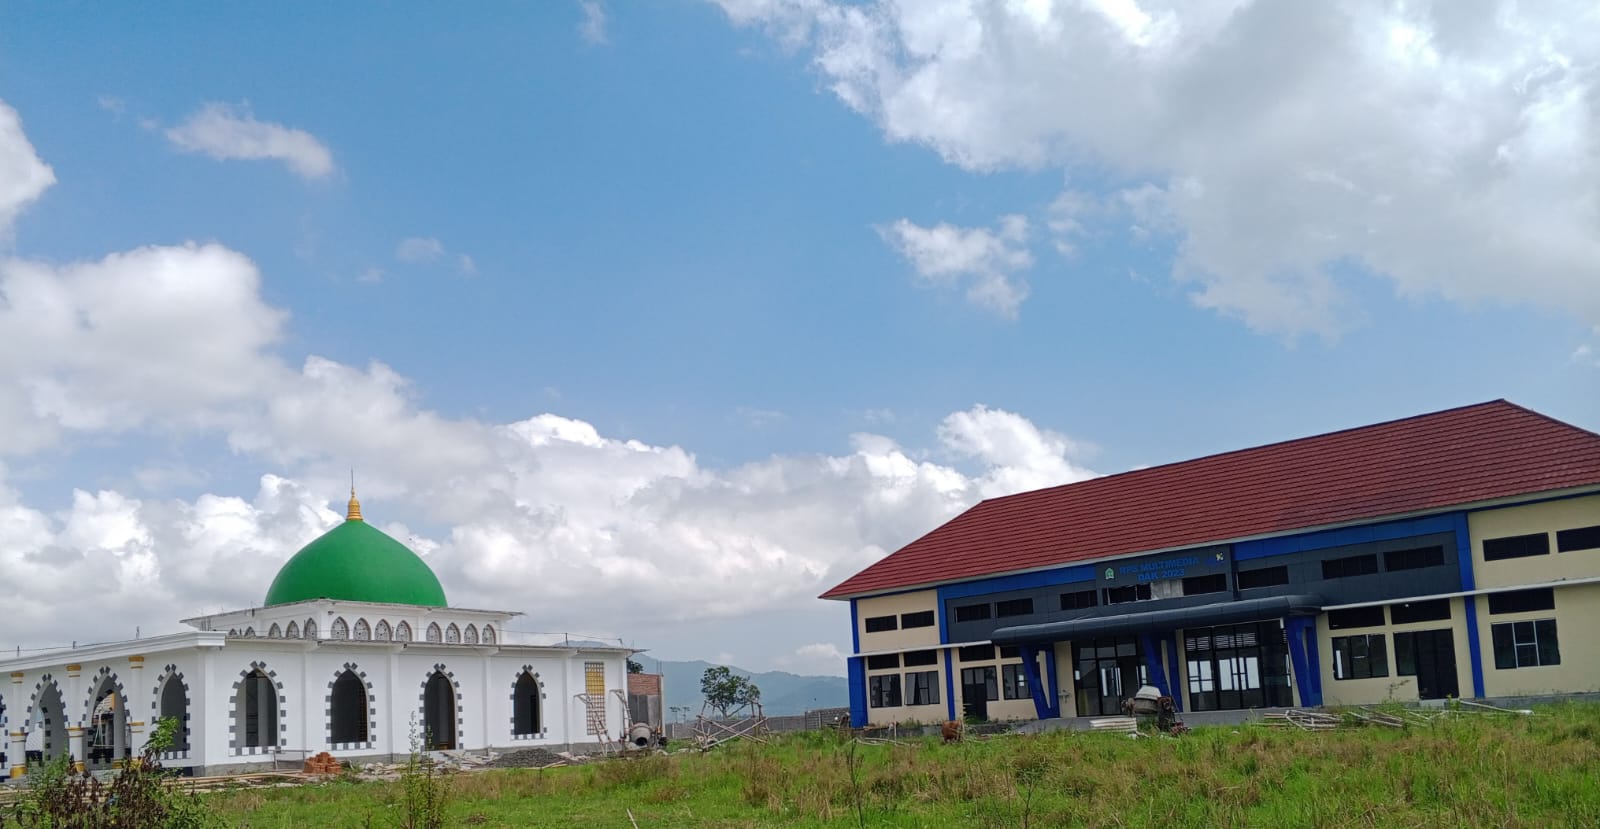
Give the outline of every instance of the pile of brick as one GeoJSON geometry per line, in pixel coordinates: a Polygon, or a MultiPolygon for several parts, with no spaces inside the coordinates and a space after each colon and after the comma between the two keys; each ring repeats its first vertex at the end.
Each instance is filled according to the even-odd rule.
{"type": "Polygon", "coordinates": [[[304,773],[314,775],[339,775],[342,770],[341,763],[327,752],[322,752],[305,760],[303,768],[304,773]]]}

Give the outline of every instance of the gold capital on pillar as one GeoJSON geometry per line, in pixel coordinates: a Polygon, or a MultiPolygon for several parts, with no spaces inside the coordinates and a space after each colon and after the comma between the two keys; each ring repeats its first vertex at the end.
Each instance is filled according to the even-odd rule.
{"type": "Polygon", "coordinates": [[[145,657],[141,655],[129,656],[129,663],[135,667],[141,667],[145,660],[145,657]]]}
{"type": "Polygon", "coordinates": [[[77,676],[81,670],[81,664],[70,664],[65,666],[65,669],[69,677],[77,676]]]}

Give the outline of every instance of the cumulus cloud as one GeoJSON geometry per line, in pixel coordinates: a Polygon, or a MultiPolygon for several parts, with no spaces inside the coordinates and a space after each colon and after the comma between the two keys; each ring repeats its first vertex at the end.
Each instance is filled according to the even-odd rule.
{"type": "Polygon", "coordinates": [[[920,143],[967,170],[1053,169],[1123,181],[1122,213],[1107,221],[1168,242],[1175,252],[1172,275],[1191,288],[1194,301],[1265,331],[1334,336],[1358,314],[1345,283],[1353,271],[1381,274],[1404,296],[1435,295],[1458,301],[1531,302],[1600,320],[1600,49],[1600,8],[1589,2],[1386,2],[1375,0],[1290,4],[1246,0],[1049,3],[719,0],[733,23],[762,27],[788,47],[804,51],[832,94],[879,126],[890,141],[920,143]]]}
{"type": "Polygon", "coordinates": [[[295,173],[306,179],[324,178],[336,171],[332,153],[319,139],[308,132],[274,123],[256,120],[248,108],[214,102],[206,104],[180,124],[167,130],[165,134],[169,141],[185,152],[201,153],[218,160],[271,160],[283,162],[295,173]]]}
{"type": "Polygon", "coordinates": [[[1001,217],[995,229],[963,228],[944,223],[925,228],[903,218],[879,229],[880,235],[905,258],[929,284],[947,286],[965,284],[967,299],[974,304],[1012,319],[1029,292],[1026,283],[1011,275],[1032,266],[1033,258],[1025,246],[1029,229],[1026,218],[1015,215],[1001,217]]]}
{"type": "Polygon", "coordinates": [[[277,340],[285,314],[267,305],[259,296],[259,272],[248,258],[218,245],[191,245],[141,248],[90,262],[59,265],[20,259],[0,260],[0,373],[9,379],[0,389],[0,456],[48,447],[65,432],[121,432],[160,420],[197,426],[238,415],[237,408],[257,403],[262,390],[271,388],[280,369],[262,351],[277,340]]]}
{"type": "Polygon", "coordinates": [[[16,216],[55,182],[53,169],[41,160],[23,130],[20,116],[15,109],[0,99],[0,240],[9,239],[16,216]]]}

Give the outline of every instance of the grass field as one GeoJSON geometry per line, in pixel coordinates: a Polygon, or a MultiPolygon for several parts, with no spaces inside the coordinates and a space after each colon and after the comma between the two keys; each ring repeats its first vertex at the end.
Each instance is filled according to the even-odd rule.
{"type": "MultiPolygon", "coordinates": [[[[502,770],[452,776],[447,812],[450,826],[625,827],[660,827],[1213,827],[1600,827],[1600,705],[1563,705],[1539,709],[1535,716],[1464,715],[1435,725],[1394,729],[1367,727],[1315,733],[1254,726],[1201,728],[1177,738],[1132,739],[1119,735],[1058,732],[1032,736],[1010,735],[941,746],[935,738],[898,745],[866,745],[821,733],[790,736],[770,746],[730,744],[704,754],[693,752],[546,770],[502,770]]],[[[219,793],[208,798],[229,825],[254,827],[395,826],[403,819],[399,784],[338,782],[300,788],[219,793]]]]}

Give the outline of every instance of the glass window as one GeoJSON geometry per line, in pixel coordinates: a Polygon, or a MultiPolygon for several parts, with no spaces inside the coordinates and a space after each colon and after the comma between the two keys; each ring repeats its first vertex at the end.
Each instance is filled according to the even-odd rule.
{"type": "Polygon", "coordinates": [[[1566,552],[1591,549],[1600,549],[1600,525],[1557,531],[1557,547],[1559,552],[1566,552]]]}
{"type": "Polygon", "coordinates": [[[978,661],[991,660],[995,658],[995,649],[993,645],[974,645],[960,648],[958,652],[961,661],[978,661]]]}
{"type": "Polygon", "coordinates": [[[991,617],[989,604],[959,606],[955,608],[956,622],[967,622],[985,620],[991,617]]]}
{"type": "Polygon", "coordinates": [[[939,703],[938,671],[924,671],[905,674],[905,682],[909,698],[906,704],[913,705],[930,705],[939,703]]]}
{"type": "Polygon", "coordinates": [[[881,654],[867,657],[867,667],[870,669],[890,669],[900,667],[900,658],[898,654],[881,654]]]}
{"type": "Polygon", "coordinates": [[[1446,620],[1451,618],[1450,599],[1439,599],[1427,601],[1406,602],[1390,605],[1390,615],[1394,625],[1407,624],[1429,621],[1446,620]]]}
{"type": "Polygon", "coordinates": [[[1493,615],[1513,613],[1553,610],[1555,606],[1553,588],[1539,588],[1535,589],[1488,594],[1488,612],[1493,615]]]}
{"type": "Polygon", "coordinates": [[[1384,677],[1389,676],[1385,635],[1381,634],[1371,634],[1336,637],[1332,639],[1335,678],[1340,680],[1384,677]]]}
{"type": "Polygon", "coordinates": [[[1491,629],[1497,669],[1509,669],[1561,664],[1555,619],[1494,624],[1491,629]]]}
{"type": "Polygon", "coordinates": [[[1368,607],[1328,611],[1327,615],[1329,629],[1334,630],[1342,629],[1383,626],[1385,622],[1384,610],[1382,606],[1372,606],[1368,607]]]}
{"type": "Polygon", "coordinates": [[[892,631],[897,629],[897,618],[892,615],[887,616],[869,617],[864,620],[865,631],[869,633],[879,632],[892,631]]]}
{"type": "Polygon", "coordinates": [[[1444,548],[1436,545],[1429,547],[1384,552],[1384,569],[1388,571],[1398,571],[1445,565],[1444,548]]]}
{"type": "Polygon", "coordinates": [[[897,674],[869,676],[869,708],[897,707],[901,706],[901,677],[897,674]]]}
{"type": "Polygon", "coordinates": [[[1208,575],[1189,577],[1182,579],[1182,591],[1184,596],[1223,592],[1228,589],[1226,575],[1221,573],[1208,575]]]}
{"type": "Polygon", "coordinates": [[[1334,579],[1376,574],[1378,570],[1377,554],[1366,554],[1322,561],[1322,574],[1324,579],[1334,579]]]}
{"type": "Polygon", "coordinates": [[[996,669],[992,666],[977,668],[966,668],[962,670],[962,684],[964,688],[980,684],[984,686],[987,701],[999,700],[998,685],[996,678],[996,669]]]}
{"type": "Polygon", "coordinates": [[[1547,532],[1483,540],[1483,556],[1485,561],[1492,561],[1549,554],[1549,540],[1547,532]]]}
{"type": "Polygon", "coordinates": [[[1150,583],[1130,585],[1105,588],[1105,604],[1109,605],[1150,600],[1152,596],[1150,583]]]}
{"type": "Polygon", "coordinates": [[[936,620],[934,611],[933,610],[919,612],[902,614],[900,618],[901,627],[907,629],[933,626],[936,620]]]}
{"type": "Polygon", "coordinates": [[[1274,586],[1285,585],[1289,583],[1288,568],[1284,565],[1276,566],[1238,572],[1236,578],[1239,589],[1253,589],[1274,586]]]}
{"type": "Polygon", "coordinates": [[[1020,664],[1008,664],[1002,666],[1002,691],[1005,699],[1027,699],[1030,695],[1028,690],[1025,666],[1020,664]]]}
{"type": "Polygon", "coordinates": [[[1097,606],[1097,596],[1095,590],[1086,590],[1060,594],[1060,610],[1076,610],[1092,608],[1097,606]]]}
{"type": "Polygon", "coordinates": [[[1033,614],[1033,601],[1030,597],[997,602],[995,608],[996,617],[1001,618],[1033,614]]]}
{"type": "Polygon", "coordinates": [[[903,655],[903,662],[906,667],[933,665],[937,664],[938,660],[937,650],[925,650],[908,652],[903,655]]]}

